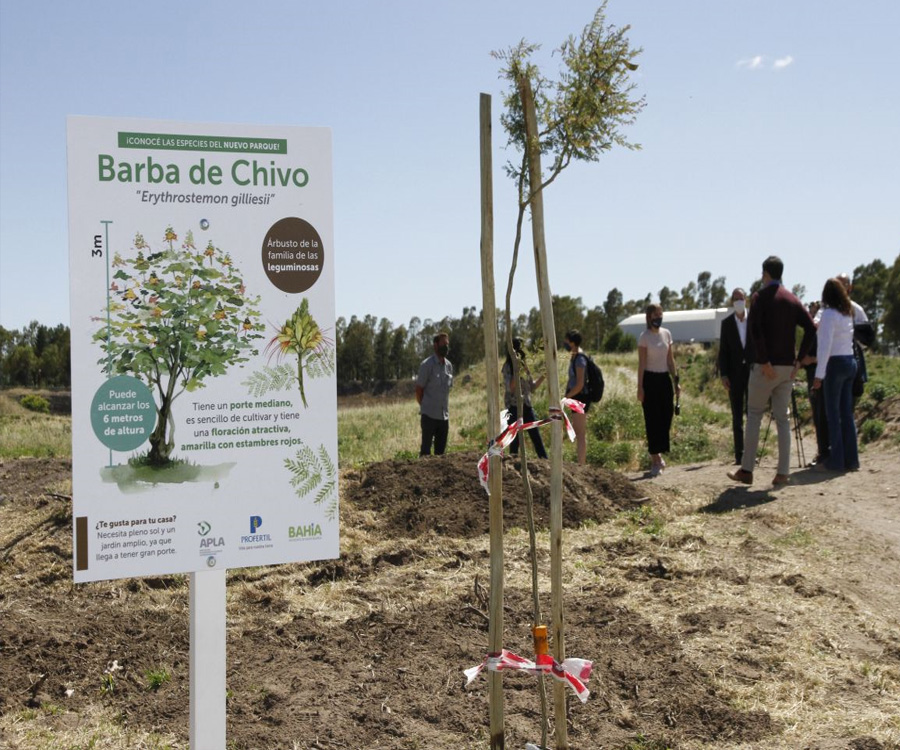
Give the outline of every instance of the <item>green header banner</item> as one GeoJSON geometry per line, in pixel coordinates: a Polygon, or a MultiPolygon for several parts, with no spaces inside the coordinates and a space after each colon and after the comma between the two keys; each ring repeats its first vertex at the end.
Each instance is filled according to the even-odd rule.
{"type": "Polygon", "coordinates": [[[179,134],[124,132],[119,131],[118,136],[118,148],[149,150],[193,151],[212,152],[287,154],[287,139],[249,138],[235,138],[224,136],[185,135],[179,134]]]}

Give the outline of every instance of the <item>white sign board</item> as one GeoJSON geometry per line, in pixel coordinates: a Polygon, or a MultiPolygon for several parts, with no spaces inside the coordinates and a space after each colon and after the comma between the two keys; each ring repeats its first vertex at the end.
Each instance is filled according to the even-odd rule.
{"type": "Polygon", "coordinates": [[[74,557],[75,582],[334,558],[339,554],[331,131],[323,128],[234,125],[74,117],[67,120],[71,299],[74,557]]]}

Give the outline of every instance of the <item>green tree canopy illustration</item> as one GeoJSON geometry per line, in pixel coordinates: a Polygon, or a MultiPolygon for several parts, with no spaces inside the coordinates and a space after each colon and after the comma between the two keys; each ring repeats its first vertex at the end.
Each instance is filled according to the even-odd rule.
{"type": "Polygon", "coordinates": [[[173,403],[182,393],[203,387],[207,378],[221,376],[232,366],[248,361],[249,357],[256,354],[255,341],[263,336],[257,297],[247,297],[244,282],[229,253],[223,251],[210,240],[202,251],[196,248],[192,231],[188,231],[180,245],[171,226],[165,232],[161,249],[155,252],[139,232],[135,237],[129,258],[116,252],[112,261],[113,275],[105,317],[95,318],[101,325],[93,335],[106,355],[99,362],[110,375],[129,374],[144,380],[155,394],[157,405],[157,423],[150,437],[149,463],[159,465],[167,463],[174,447],[173,403]]]}

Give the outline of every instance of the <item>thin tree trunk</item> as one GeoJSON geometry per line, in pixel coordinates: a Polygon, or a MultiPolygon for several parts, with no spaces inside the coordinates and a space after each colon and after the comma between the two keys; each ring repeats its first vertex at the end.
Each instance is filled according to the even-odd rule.
{"type": "MultiPolygon", "coordinates": [[[[494,276],[493,271],[493,214],[491,136],[491,95],[481,93],[480,99],[481,225],[481,264],[484,324],[484,337],[488,406],[487,435],[496,435],[500,432],[498,345],[494,276]]],[[[501,456],[490,457],[489,502],[490,536],[490,601],[489,652],[498,654],[503,646],[503,619],[504,573],[502,487],[501,456]]],[[[492,671],[488,673],[490,722],[490,750],[503,750],[505,746],[502,673],[492,671]]]]}
{"type": "MultiPolygon", "coordinates": [[[[558,405],[561,400],[557,363],[557,347],[552,305],[552,296],[548,276],[541,188],[542,182],[538,131],[533,92],[528,78],[521,78],[518,83],[525,117],[526,137],[526,152],[528,156],[529,185],[533,193],[530,200],[536,275],[543,330],[549,401],[551,405],[558,405]]],[[[551,486],[550,513],[552,640],[554,658],[561,663],[565,656],[562,586],[562,422],[556,421],[552,425],[551,456],[551,486]]],[[[565,685],[554,680],[554,719],[557,750],[568,750],[565,685]]]]}

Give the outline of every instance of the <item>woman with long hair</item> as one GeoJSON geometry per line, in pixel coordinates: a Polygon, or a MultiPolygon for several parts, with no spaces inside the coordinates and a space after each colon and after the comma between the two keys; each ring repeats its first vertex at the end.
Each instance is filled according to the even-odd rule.
{"type": "Polygon", "coordinates": [[[659,304],[651,304],[646,309],[647,328],[640,336],[638,344],[639,358],[637,396],[642,405],[649,452],[651,461],[650,471],[652,476],[657,476],[666,467],[662,454],[670,451],[670,433],[674,412],[674,395],[681,392],[674,356],[672,335],[669,330],[662,327],[663,311],[659,304]]]}
{"type": "Polygon", "coordinates": [[[814,468],[820,471],[858,471],[859,463],[857,436],[853,412],[853,384],[857,371],[857,363],[853,353],[853,312],[847,290],[838,278],[831,278],[826,281],[821,300],[823,308],[817,329],[817,362],[813,389],[822,389],[828,428],[829,454],[824,464],[817,463],[814,468]]]}
{"type": "MultiPolygon", "coordinates": [[[[544,380],[544,375],[540,376],[537,380],[533,379],[527,364],[525,352],[520,338],[513,338],[513,347],[516,357],[519,361],[519,384],[521,391],[523,405],[522,414],[525,423],[537,420],[531,404],[531,394],[544,380]]],[[[505,405],[508,413],[507,424],[512,424],[518,420],[517,390],[514,378],[514,363],[508,351],[506,361],[502,368],[502,372],[505,388],[505,405]]],[[[538,427],[527,430],[534,445],[535,452],[539,458],[548,458],[538,427]]],[[[518,435],[510,445],[510,452],[513,456],[518,453],[518,435]]]]}

